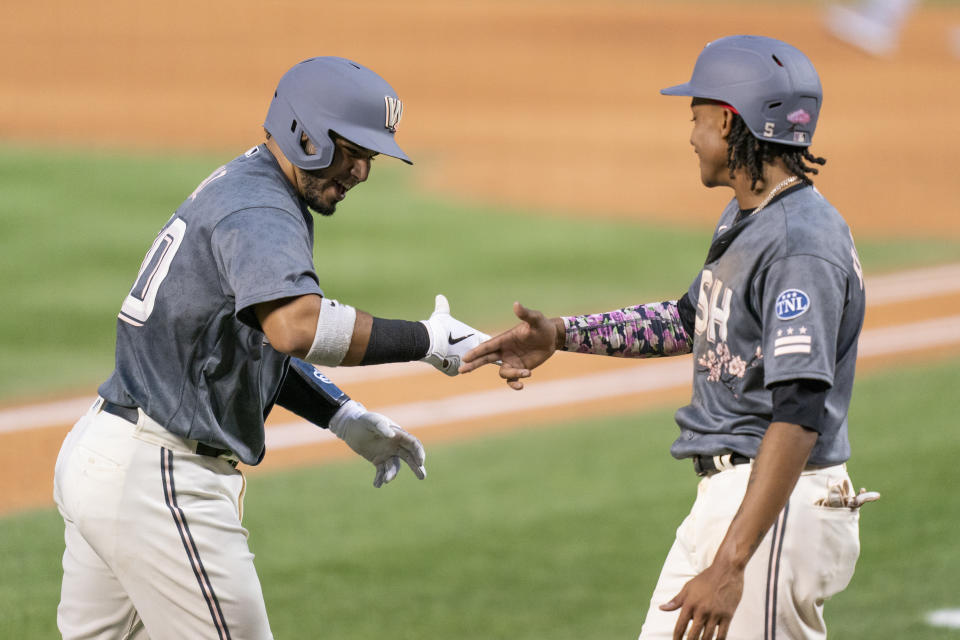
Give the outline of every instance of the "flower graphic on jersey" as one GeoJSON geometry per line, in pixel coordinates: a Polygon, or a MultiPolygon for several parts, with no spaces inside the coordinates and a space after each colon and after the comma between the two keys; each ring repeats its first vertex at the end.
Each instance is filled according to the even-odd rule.
{"type": "Polygon", "coordinates": [[[787,121],[794,124],[807,124],[811,121],[811,117],[808,112],[801,108],[792,112],[786,116],[787,121]]]}
{"type": "Polygon", "coordinates": [[[717,355],[713,350],[709,350],[705,357],[699,358],[698,362],[701,366],[705,367],[708,372],[707,380],[711,382],[719,381],[722,373],[723,365],[725,364],[723,360],[717,357],[717,355]]]}
{"type": "Polygon", "coordinates": [[[734,356],[727,364],[727,370],[729,374],[737,377],[738,378],[742,378],[746,371],[746,362],[739,357],[741,356],[734,356]]]}
{"type": "Polygon", "coordinates": [[[745,375],[748,370],[760,366],[763,357],[761,349],[758,345],[752,358],[748,362],[738,355],[732,355],[726,342],[719,342],[714,350],[708,350],[706,354],[697,359],[697,373],[706,373],[706,381],[711,382],[720,382],[733,394],[735,398],[739,398],[738,388],[739,382],[745,375]]]}

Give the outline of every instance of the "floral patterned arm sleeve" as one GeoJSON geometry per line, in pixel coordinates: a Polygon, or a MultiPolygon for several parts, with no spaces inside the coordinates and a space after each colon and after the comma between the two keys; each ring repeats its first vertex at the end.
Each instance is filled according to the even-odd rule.
{"type": "Polygon", "coordinates": [[[635,306],[599,314],[563,317],[566,334],[565,351],[622,357],[645,358],[680,355],[692,352],[693,339],[684,327],[676,300],[635,306]]]}

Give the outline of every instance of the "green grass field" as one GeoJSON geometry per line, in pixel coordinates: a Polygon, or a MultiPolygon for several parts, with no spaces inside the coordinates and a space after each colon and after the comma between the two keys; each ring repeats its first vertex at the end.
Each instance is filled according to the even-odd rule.
{"type": "MultiPolygon", "coordinates": [[[[276,638],[533,639],[635,638],[649,597],[675,528],[692,503],[696,480],[688,464],[675,461],[665,452],[675,434],[671,408],[651,412],[496,435],[466,442],[429,447],[429,478],[420,484],[407,473],[381,491],[370,488],[371,470],[365,462],[353,460],[297,471],[258,475],[247,485],[246,518],[276,638]]],[[[956,541],[960,494],[949,490],[958,456],[955,411],[947,401],[960,374],[960,359],[935,365],[870,375],[858,381],[851,416],[854,457],[849,466],[856,483],[884,493],[881,501],[865,507],[862,517],[862,556],[851,587],[826,605],[831,638],[938,640],[960,635],[925,626],[922,614],[932,609],[960,606],[956,575],[960,562],[956,541]]],[[[54,638],[62,525],[53,509],[0,519],[0,638],[54,638]]]]}
{"type": "MultiPolygon", "coordinates": [[[[496,210],[426,197],[411,186],[416,169],[378,159],[370,181],[351,194],[334,217],[316,221],[316,262],[321,284],[327,294],[384,317],[422,319],[432,311],[434,294],[446,293],[456,316],[492,331],[513,324],[511,304],[515,299],[550,313],[584,313],[679,296],[694,278],[706,253],[712,228],[673,228],[636,222],[602,220],[585,213],[581,219],[551,217],[530,212],[496,210]]],[[[0,146],[0,169],[4,192],[0,207],[5,232],[0,235],[0,269],[7,312],[0,316],[0,403],[61,391],[88,394],[112,369],[116,313],[156,232],[197,184],[230,155],[214,157],[112,155],[102,152],[65,152],[0,146]]],[[[911,265],[960,260],[960,244],[940,238],[878,239],[858,235],[859,252],[868,274],[911,265]]]]}
{"type": "MultiPolygon", "coordinates": [[[[429,447],[429,480],[416,484],[408,474],[380,492],[371,488],[367,463],[352,461],[254,477],[248,489],[246,519],[277,638],[633,638],[638,633],[648,599],[675,528],[691,504],[696,481],[688,464],[675,462],[665,452],[675,434],[671,408],[429,447]]],[[[514,298],[549,312],[586,312],[680,294],[695,274],[706,250],[710,229],[674,229],[637,223],[551,218],[532,212],[493,210],[426,197],[412,188],[409,170],[383,163],[331,220],[318,221],[316,251],[320,278],[328,294],[387,317],[420,318],[430,313],[434,293],[447,293],[456,315],[486,328],[506,327],[514,298]]],[[[112,368],[115,313],[154,234],[192,188],[225,158],[151,157],[38,151],[0,146],[1,204],[0,262],[8,311],[0,319],[0,402],[77,390],[88,393],[112,368]]],[[[850,466],[856,483],[883,492],[883,500],[864,509],[862,562],[850,588],[826,607],[832,638],[960,638],[923,625],[926,610],[960,606],[956,536],[960,499],[949,487],[960,458],[953,396],[960,360],[866,376],[858,380],[851,420],[855,456],[850,466]]],[[[56,638],[55,611],[59,589],[62,524],[55,511],[47,509],[0,519],[0,638],[56,638]]],[[[943,239],[892,240],[857,236],[867,273],[960,259],[960,245],[943,239]]]]}

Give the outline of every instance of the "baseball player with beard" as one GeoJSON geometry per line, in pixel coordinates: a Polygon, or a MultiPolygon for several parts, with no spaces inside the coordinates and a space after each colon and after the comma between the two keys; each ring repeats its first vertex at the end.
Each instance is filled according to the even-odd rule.
{"type": "Polygon", "coordinates": [[[365,410],[312,365],[346,366],[424,360],[449,375],[456,375],[461,355],[488,337],[451,317],[446,299],[437,295],[435,312],[424,322],[381,319],[323,295],[313,261],[313,212],[330,216],[349,191],[368,178],[374,156],[382,154],[410,162],[393,138],[404,107],[391,86],[370,70],[343,58],[312,58],[292,67],[279,81],[264,124],[268,139],[214,172],[178,207],[150,248],[118,315],[115,371],[99,389],[99,398],[65,438],[55,470],[55,498],[66,527],[58,626],[64,638],[255,639],[272,638],[258,578],[242,524],[244,479],[237,463],[257,465],[265,454],[264,421],[276,403],[331,431],[375,466],[374,487],[392,481],[404,461],[421,480],[425,477],[423,448],[418,440],[383,415],[365,410]]]}
{"type": "Polygon", "coordinates": [[[841,216],[813,186],[811,177],[825,161],[808,152],[823,99],[817,72],[804,54],[785,42],[758,36],[731,36],[709,43],[698,58],[690,81],[661,91],[666,95],[692,96],[693,129],[690,141],[699,159],[701,180],[706,187],[731,187],[734,197],[721,213],[704,265],[680,300],[641,305],[605,313],[549,319],[516,303],[515,312],[523,322],[466,354],[461,373],[501,359],[500,373],[512,388],[522,389],[522,379],[557,350],[636,358],[693,354],[693,397],[675,416],[681,432],[670,451],[676,459],[689,458],[700,480],[693,508],[679,528],[654,592],[640,638],[824,638],[823,602],[849,584],[859,552],[858,507],[877,494],[855,494],[844,464],[851,454],[846,425],[865,299],[862,272],[850,231],[841,216]]]}

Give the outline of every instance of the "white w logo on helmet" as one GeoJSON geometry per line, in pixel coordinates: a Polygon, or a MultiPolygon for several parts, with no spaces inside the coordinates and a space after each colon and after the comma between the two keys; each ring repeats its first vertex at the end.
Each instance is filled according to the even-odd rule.
{"type": "Polygon", "coordinates": [[[395,132],[397,125],[402,118],[403,108],[402,101],[398,98],[388,96],[384,96],[386,109],[385,126],[391,133],[395,132]]]}

